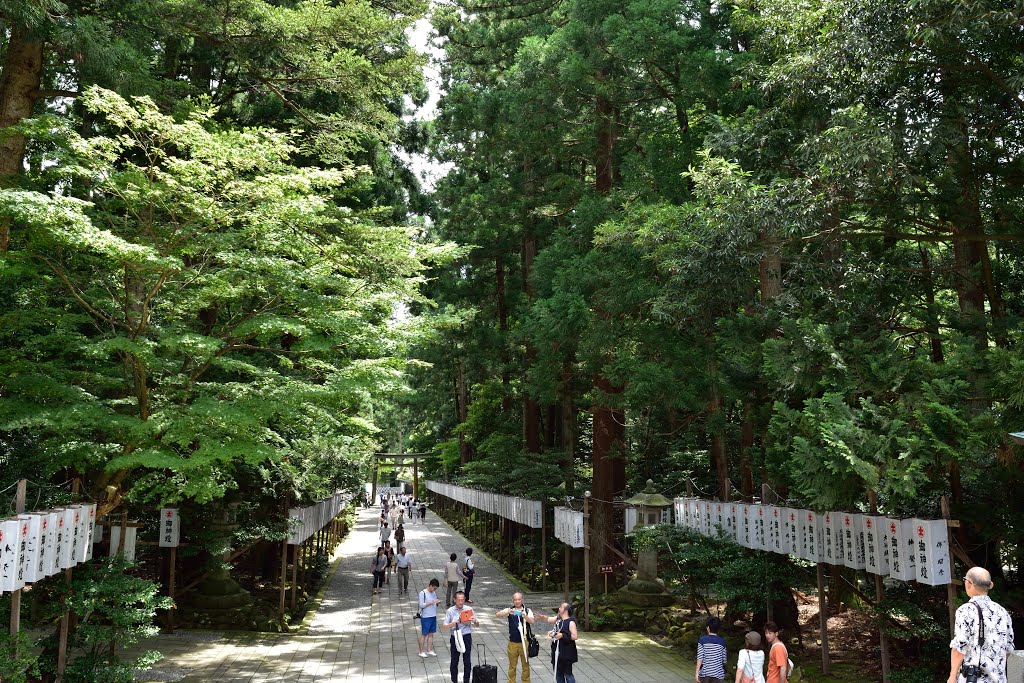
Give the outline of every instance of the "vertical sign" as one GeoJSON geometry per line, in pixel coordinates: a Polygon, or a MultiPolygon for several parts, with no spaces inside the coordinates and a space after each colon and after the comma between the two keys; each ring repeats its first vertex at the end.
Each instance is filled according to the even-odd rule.
{"type": "Polygon", "coordinates": [[[41,572],[40,563],[42,552],[42,546],[45,541],[42,530],[42,522],[46,516],[38,514],[28,515],[28,530],[26,548],[26,556],[24,562],[24,580],[28,583],[34,583],[45,578],[45,573],[41,572]]]}
{"type": "Polygon", "coordinates": [[[798,522],[797,515],[799,511],[792,508],[782,508],[783,520],[783,552],[789,554],[797,555],[797,535],[798,522]]]}
{"type": "Polygon", "coordinates": [[[739,504],[739,530],[738,537],[739,545],[746,548],[753,548],[753,543],[752,533],[753,529],[750,516],[752,506],[748,504],[739,504]]]}
{"type": "Polygon", "coordinates": [[[64,513],[63,509],[49,511],[48,517],[52,535],[53,543],[52,548],[48,547],[46,551],[48,555],[48,561],[47,574],[51,576],[60,572],[60,557],[61,547],[64,542],[64,513]]]}
{"type": "MultiPolygon", "coordinates": [[[[86,562],[92,559],[93,555],[93,546],[95,535],[95,531],[97,527],[96,520],[97,505],[93,503],[85,506],[85,511],[84,515],[85,519],[84,531],[82,541],[79,557],[79,562],[86,562]]],[[[100,539],[102,541],[102,533],[100,539]]]]}
{"type": "Polygon", "coordinates": [[[832,512],[825,512],[822,520],[823,552],[822,561],[831,564],[841,564],[841,544],[837,543],[836,532],[836,515],[832,512]]]}
{"type": "Polygon", "coordinates": [[[914,557],[912,520],[905,520],[889,518],[886,521],[888,531],[890,576],[903,581],[910,581],[916,579],[914,557]],[[911,527],[904,523],[910,522],[911,527]]]}
{"type": "Polygon", "coordinates": [[[734,542],[738,542],[738,531],[739,509],[737,503],[730,503],[727,519],[727,523],[729,536],[734,542]]]}
{"type": "Polygon", "coordinates": [[[57,561],[59,569],[67,569],[73,567],[75,563],[74,550],[76,546],[76,515],[81,515],[76,505],[71,507],[65,508],[61,511],[61,519],[59,523],[59,528],[61,532],[59,536],[60,544],[58,548],[58,559],[57,561]]]}
{"type": "Polygon", "coordinates": [[[716,502],[713,507],[713,514],[712,519],[713,523],[712,530],[712,536],[717,536],[719,532],[719,529],[726,530],[726,525],[725,521],[726,517],[727,505],[720,502],[716,502]]]}
{"type": "Polygon", "coordinates": [[[16,574],[18,582],[23,585],[27,582],[26,576],[28,553],[29,515],[20,515],[17,519],[17,532],[18,558],[16,574]]]}
{"type": "Polygon", "coordinates": [[[863,519],[861,514],[843,513],[842,520],[843,564],[847,567],[855,569],[862,569],[866,567],[863,531],[863,519]]]}
{"type": "Polygon", "coordinates": [[[760,550],[768,550],[767,525],[765,505],[751,505],[751,516],[753,524],[753,529],[752,548],[760,550]]]}
{"type": "Polygon", "coordinates": [[[767,537],[769,550],[776,553],[782,553],[782,536],[781,511],[779,507],[773,506],[766,506],[765,512],[768,529],[767,537]]]}
{"type": "Polygon", "coordinates": [[[162,508],[160,512],[159,535],[159,547],[178,547],[180,544],[180,525],[178,508],[162,508]]]}
{"type": "Polygon", "coordinates": [[[916,577],[918,582],[929,585],[945,585],[951,582],[950,566],[951,567],[948,543],[947,519],[931,520],[915,519],[913,524],[916,555],[916,577]]]}
{"type": "Polygon", "coordinates": [[[17,575],[19,559],[19,520],[0,520],[0,593],[15,591],[23,587],[24,583],[18,584],[17,575]]]}
{"type": "Polygon", "coordinates": [[[863,519],[863,533],[865,552],[865,568],[870,573],[882,576],[888,575],[888,549],[885,543],[885,519],[877,516],[865,515],[863,519]]]}

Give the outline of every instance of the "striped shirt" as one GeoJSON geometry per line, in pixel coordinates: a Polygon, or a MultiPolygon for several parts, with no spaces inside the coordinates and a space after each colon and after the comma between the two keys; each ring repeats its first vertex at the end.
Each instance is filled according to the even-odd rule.
{"type": "Polygon", "coordinates": [[[718,635],[709,634],[701,637],[698,642],[697,657],[701,662],[699,677],[725,680],[726,647],[726,641],[718,635]]]}

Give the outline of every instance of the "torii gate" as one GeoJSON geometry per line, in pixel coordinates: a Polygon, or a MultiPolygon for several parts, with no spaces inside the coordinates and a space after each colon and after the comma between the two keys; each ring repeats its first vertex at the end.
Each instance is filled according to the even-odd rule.
{"type": "Polygon", "coordinates": [[[414,491],[414,495],[418,490],[418,460],[421,458],[427,458],[436,457],[435,453],[375,453],[374,456],[371,497],[371,504],[375,504],[377,500],[376,492],[377,492],[378,473],[381,460],[394,460],[397,466],[405,459],[412,459],[413,463],[414,491]]]}

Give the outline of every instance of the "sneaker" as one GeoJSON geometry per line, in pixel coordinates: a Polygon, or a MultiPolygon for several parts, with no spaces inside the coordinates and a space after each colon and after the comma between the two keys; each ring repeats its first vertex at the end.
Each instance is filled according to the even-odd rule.
{"type": "Polygon", "coordinates": [[[429,656],[428,654],[424,652],[420,652],[419,655],[419,657],[423,658],[427,658],[429,656]]]}
{"type": "Polygon", "coordinates": [[[438,655],[432,650],[431,650],[426,653],[427,655],[432,657],[436,657],[438,655]]]}
{"type": "Polygon", "coordinates": [[[467,598],[465,602],[468,604],[473,604],[473,601],[467,598]]]}

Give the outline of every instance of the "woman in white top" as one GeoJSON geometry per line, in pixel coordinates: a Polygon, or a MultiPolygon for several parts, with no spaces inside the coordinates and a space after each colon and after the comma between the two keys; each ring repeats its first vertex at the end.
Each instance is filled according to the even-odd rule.
{"type": "Polygon", "coordinates": [[[745,648],[739,651],[735,683],[765,683],[764,672],[765,654],[761,647],[761,635],[755,631],[749,631],[745,637],[745,648]]]}

